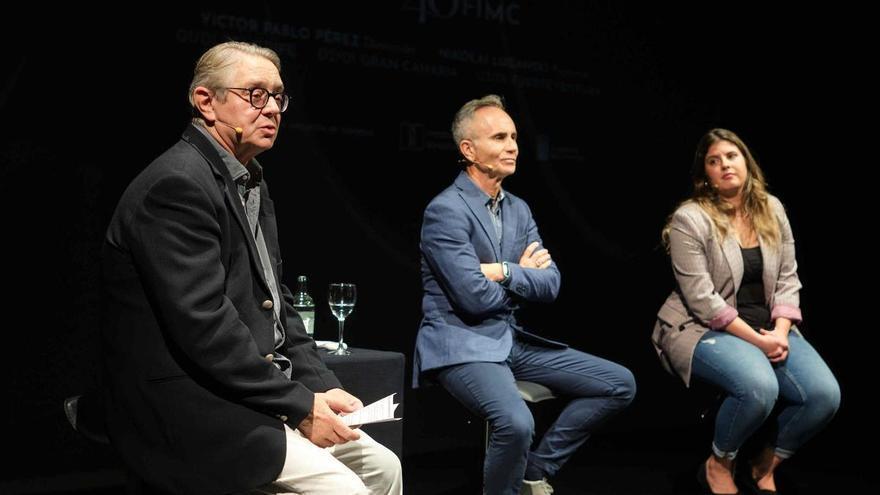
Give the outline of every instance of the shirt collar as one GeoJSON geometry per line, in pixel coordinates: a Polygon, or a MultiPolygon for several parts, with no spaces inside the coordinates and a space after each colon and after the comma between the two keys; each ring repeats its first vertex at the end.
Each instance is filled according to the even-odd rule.
{"type": "Polygon", "coordinates": [[[218,152],[224,164],[229,172],[234,183],[241,187],[246,191],[258,186],[262,179],[262,167],[255,158],[251,160],[247,167],[243,165],[227,150],[218,143],[216,139],[205,129],[203,125],[196,125],[195,127],[206,136],[211,144],[218,152]]]}
{"type": "Polygon", "coordinates": [[[495,199],[487,195],[486,204],[491,211],[496,212],[501,205],[505,197],[504,189],[500,189],[498,194],[495,199]]]}

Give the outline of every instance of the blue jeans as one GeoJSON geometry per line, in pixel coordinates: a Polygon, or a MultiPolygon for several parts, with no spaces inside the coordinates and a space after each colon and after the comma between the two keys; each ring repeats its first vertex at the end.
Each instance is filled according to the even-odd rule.
{"type": "Polygon", "coordinates": [[[789,334],[789,354],[784,362],[772,364],[759,348],[735,336],[722,331],[709,331],[702,338],[696,348],[692,363],[692,375],[723,390],[726,394],[716,416],[712,449],[718,457],[734,458],[738,450],[770,415],[779,397],[782,408],[776,420],[775,453],[782,458],[787,458],[828,423],[838,409],[840,398],[839,385],[827,365],[811,345],[801,336],[793,331],[789,334]]]}
{"type": "Polygon", "coordinates": [[[491,432],[484,465],[484,494],[518,495],[527,466],[536,467],[547,476],[552,476],[605,420],[626,407],[635,396],[635,382],[631,371],[617,364],[570,348],[558,349],[528,344],[515,340],[506,362],[475,362],[452,366],[438,370],[437,379],[456,399],[478,416],[489,421],[491,432]],[[515,380],[533,381],[550,388],[556,396],[571,399],[534,451],[529,452],[534,434],[533,416],[516,389],[515,380]]]}

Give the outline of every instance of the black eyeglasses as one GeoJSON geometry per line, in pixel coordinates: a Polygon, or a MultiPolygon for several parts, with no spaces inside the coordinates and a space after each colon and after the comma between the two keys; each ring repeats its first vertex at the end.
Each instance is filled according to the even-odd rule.
{"type": "MultiPolygon", "coordinates": [[[[283,92],[273,93],[264,88],[254,87],[256,88],[246,88],[226,87],[227,90],[238,90],[247,91],[249,94],[249,101],[252,106],[257,109],[263,109],[268,103],[270,97],[274,98],[278,106],[279,112],[283,112],[288,108],[290,97],[283,92]]],[[[239,97],[244,98],[244,96],[235,92],[239,97]]]]}

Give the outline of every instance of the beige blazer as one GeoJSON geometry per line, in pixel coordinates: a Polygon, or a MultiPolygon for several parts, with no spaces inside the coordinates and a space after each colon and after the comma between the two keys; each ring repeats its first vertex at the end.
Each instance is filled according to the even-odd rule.
{"type": "MultiPolygon", "coordinates": [[[[677,375],[689,386],[692,358],[696,346],[703,334],[710,329],[723,329],[737,317],[736,294],[743,278],[743,263],[741,250],[735,237],[731,234],[721,241],[708,214],[697,203],[687,202],[678,208],[673,215],[670,226],[670,255],[677,286],[660,308],[652,335],[652,342],[665,369],[677,375]]],[[[800,323],[799,292],[801,286],[797,273],[794,242],[789,222],[781,203],[775,196],[769,196],[768,201],[779,222],[781,242],[777,248],[760,241],[763,263],[763,282],[766,302],[771,311],[771,319],[784,317],[800,323]]]]}

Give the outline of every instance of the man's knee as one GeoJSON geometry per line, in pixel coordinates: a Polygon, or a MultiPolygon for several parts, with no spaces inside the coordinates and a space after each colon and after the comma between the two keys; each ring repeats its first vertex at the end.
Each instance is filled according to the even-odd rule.
{"type": "Polygon", "coordinates": [[[400,460],[392,451],[386,448],[377,453],[375,462],[381,478],[384,491],[381,493],[393,493],[393,488],[402,484],[402,468],[400,460]]]}
{"type": "Polygon", "coordinates": [[[402,493],[403,489],[403,469],[400,464],[400,459],[389,450],[385,450],[386,453],[379,462],[382,467],[382,484],[385,490],[381,493],[402,493]]]}
{"type": "Polygon", "coordinates": [[[620,403],[621,408],[628,406],[633,401],[636,394],[636,382],[633,373],[628,369],[622,366],[618,375],[618,382],[615,388],[614,396],[620,403]]]}
{"type": "Polygon", "coordinates": [[[497,434],[516,442],[530,445],[534,434],[534,419],[527,407],[523,404],[522,408],[516,408],[512,410],[504,411],[496,418],[491,420],[493,434],[497,434]]]}
{"type": "Polygon", "coordinates": [[[402,469],[400,460],[390,449],[370,438],[367,442],[361,442],[361,458],[350,466],[362,479],[370,493],[386,495],[398,495],[402,493],[402,469]]]}

